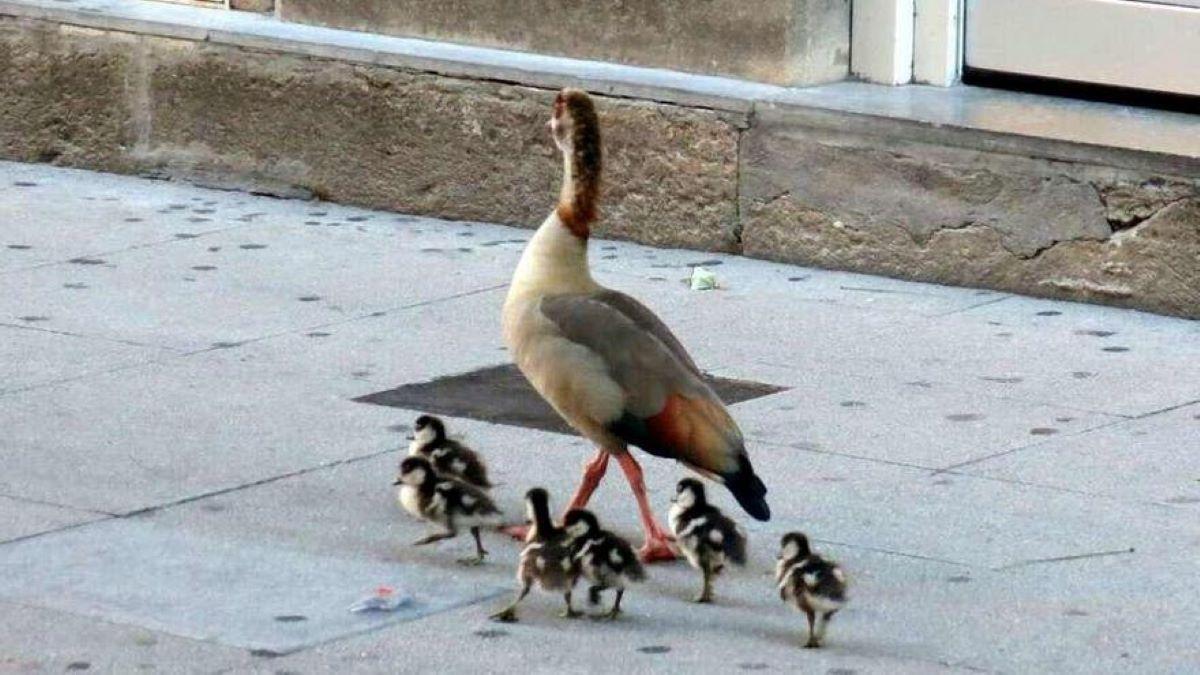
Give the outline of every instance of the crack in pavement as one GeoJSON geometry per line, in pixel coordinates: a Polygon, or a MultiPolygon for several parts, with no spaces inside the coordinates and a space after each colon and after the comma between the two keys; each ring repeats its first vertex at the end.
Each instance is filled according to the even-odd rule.
{"type": "Polygon", "coordinates": [[[391,307],[366,313],[343,319],[281,331],[218,346],[211,346],[182,353],[181,356],[186,357],[209,352],[222,350],[232,347],[261,342],[279,337],[314,331],[318,329],[343,325],[380,316],[380,313],[395,312],[424,307],[491,292],[508,286],[509,282],[505,282],[486,287],[391,307]]]}
{"type": "Polygon", "coordinates": [[[117,520],[141,517],[178,506],[259,486],[328,469],[368,460],[396,452],[395,447],[384,450],[321,463],[314,465],[244,483],[184,497],[178,499],[128,511],[108,512],[95,511],[106,516],[95,520],[78,523],[0,541],[1,546],[34,539],[83,527],[117,520]]]}

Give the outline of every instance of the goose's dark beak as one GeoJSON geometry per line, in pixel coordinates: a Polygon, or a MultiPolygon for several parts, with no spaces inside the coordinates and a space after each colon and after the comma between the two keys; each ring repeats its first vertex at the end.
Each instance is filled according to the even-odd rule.
{"type": "Polygon", "coordinates": [[[393,485],[401,485],[403,481],[402,482],[402,478],[398,477],[399,478],[396,478],[392,484],[393,485]]]}

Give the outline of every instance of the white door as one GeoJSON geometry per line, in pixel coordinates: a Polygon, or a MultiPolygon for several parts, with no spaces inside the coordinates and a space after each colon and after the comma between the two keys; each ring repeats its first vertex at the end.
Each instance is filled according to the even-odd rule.
{"type": "Polygon", "coordinates": [[[1200,0],[967,0],[964,66],[995,73],[1016,74],[1185,95],[1200,96],[1200,0]]]}

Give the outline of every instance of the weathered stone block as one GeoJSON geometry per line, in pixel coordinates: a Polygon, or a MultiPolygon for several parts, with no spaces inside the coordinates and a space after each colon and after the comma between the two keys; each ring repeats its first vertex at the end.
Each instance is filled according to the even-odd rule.
{"type": "MultiPolygon", "coordinates": [[[[148,44],[151,133],[140,159],[168,169],[217,178],[234,176],[257,184],[298,186],[326,199],[405,212],[534,226],[553,208],[562,166],[545,127],[554,92],[372,67],[152,39],[148,44]]],[[[607,171],[600,234],[674,246],[728,250],[735,244],[737,127],[717,113],[597,97],[604,131],[607,171]]]]}
{"type": "Polygon", "coordinates": [[[230,8],[235,10],[265,13],[273,12],[275,7],[275,0],[229,0],[230,8]]]}
{"type": "Polygon", "coordinates": [[[812,84],[843,79],[849,74],[850,0],[706,0],[702,2],[665,2],[661,0],[533,0],[518,3],[484,0],[281,0],[280,13],[285,20],[342,28],[451,41],[461,43],[730,76],[781,84],[812,84]]]}
{"type": "Polygon", "coordinates": [[[1200,186],[1186,179],[1136,178],[1112,169],[1033,159],[947,146],[934,146],[871,135],[866,124],[862,133],[808,126],[770,115],[761,117],[744,136],[741,193],[744,252],[750,256],[948,284],[983,286],[1022,293],[1117,304],[1200,318],[1200,186]]]}
{"type": "Polygon", "coordinates": [[[0,18],[0,157],[109,170],[123,170],[129,168],[123,154],[135,138],[126,99],[126,87],[132,59],[131,40],[124,36],[33,21],[0,18]]]}

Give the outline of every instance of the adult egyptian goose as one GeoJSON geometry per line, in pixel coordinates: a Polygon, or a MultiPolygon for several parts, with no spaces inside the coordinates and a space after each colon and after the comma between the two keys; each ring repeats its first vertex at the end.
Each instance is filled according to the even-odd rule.
{"type": "Polygon", "coordinates": [[[585,466],[583,479],[567,509],[584,507],[604,475],[611,455],[616,457],[636,497],[646,538],[639,554],[647,561],[673,559],[668,533],[654,518],[647,496],[640,466],[628,450],[631,445],[657,456],[674,459],[707,477],[722,482],[751,516],[762,521],[770,518],[763,482],[754,474],[740,430],[676,337],[649,309],[628,295],[600,286],[590,275],[587,254],[590,228],[596,219],[602,161],[599,122],[591,99],[582,91],[565,89],[556,96],[549,127],[564,160],[564,176],[558,204],[530,240],[518,264],[503,309],[503,335],[515,362],[533,386],[571,426],[597,445],[598,453],[585,466]]]}

